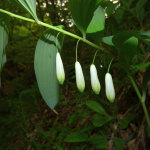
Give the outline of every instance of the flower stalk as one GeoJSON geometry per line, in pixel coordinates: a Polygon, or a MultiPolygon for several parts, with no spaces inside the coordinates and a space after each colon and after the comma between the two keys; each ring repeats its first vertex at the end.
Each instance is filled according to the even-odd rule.
{"type": "Polygon", "coordinates": [[[75,67],[76,81],[77,87],[81,93],[82,92],[83,92],[85,88],[85,82],[83,74],[82,68],[80,64],[77,59],[77,52],[78,44],[80,40],[77,41],[76,50],[76,58],[75,67]]]}

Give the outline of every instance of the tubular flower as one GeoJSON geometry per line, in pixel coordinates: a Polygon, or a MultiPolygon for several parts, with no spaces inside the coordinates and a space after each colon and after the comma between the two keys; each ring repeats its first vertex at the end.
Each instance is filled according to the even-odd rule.
{"type": "Polygon", "coordinates": [[[65,79],[64,67],[63,66],[62,60],[59,53],[57,53],[56,56],[56,72],[58,81],[60,84],[64,84],[63,83],[65,79]]]}
{"type": "Polygon", "coordinates": [[[112,77],[110,73],[106,73],[105,78],[106,94],[106,96],[109,101],[113,103],[115,98],[115,92],[113,82],[112,77]]]}
{"type": "Polygon", "coordinates": [[[90,67],[90,72],[91,80],[91,84],[92,88],[96,95],[97,94],[98,95],[100,91],[101,88],[100,83],[98,77],[96,68],[94,64],[93,63],[90,67]]]}
{"type": "Polygon", "coordinates": [[[82,70],[81,66],[79,62],[76,62],[75,65],[76,81],[77,87],[81,93],[82,92],[83,92],[85,88],[85,82],[82,70]]]}

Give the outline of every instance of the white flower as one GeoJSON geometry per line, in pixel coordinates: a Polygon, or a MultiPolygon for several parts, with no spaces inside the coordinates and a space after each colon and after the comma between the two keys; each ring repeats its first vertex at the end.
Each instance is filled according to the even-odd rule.
{"type": "Polygon", "coordinates": [[[62,60],[59,53],[57,53],[56,56],[56,72],[58,81],[60,84],[64,84],[63,83],[65,79],[64,67],[63,66],[62,60]]]}
{"type": "Polygon", "coordinates": [[[76,81],[77,87],[81,93],[82,92],[83,92],[85,88],[85,83],[83,74],[81,66],[79,62],[76,62],[75,65],[76,81]]]}
{"type": "Polygon", "coordinates": [[[100,83],[98,77],[96,68],[94,64],[93,63],[90,67],[90,72],[91,80],[91,84],[92,88],[96,95],[97,94],[98,95],[100,91],[101,88],[100,83]]]}
{"type": "Polygon", "coordinates": [[[105,78],[106,94],[107,99],[111,102],[114,102],[115,96],[115,92],[113,82],[112,77],[110,73],[106,73],[105,78]]]}

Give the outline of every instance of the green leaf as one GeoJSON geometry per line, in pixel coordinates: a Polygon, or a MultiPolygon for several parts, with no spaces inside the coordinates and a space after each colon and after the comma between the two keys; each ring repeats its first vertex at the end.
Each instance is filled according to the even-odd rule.
{"type": "Polygon", "coordinates": [[[9,33],[10,23],[10,16],[6,14],[0,12],[0,88],[1,86],[1,73],[4,66],[6,62],[6,53],[5,49],[8,42],[9,33]]]}
{"type": "Polygon", "coordinates": [[[75,133],[72,133],[66,136],[68,137],[65,138],[65,142],[80,142],[89,141],[88,136],[82,133],[77,132],[73,132],[75,133]]]}
{"type": "MultiPolygon", "coordinates": [[[[56,44],[56,37],[58,33],[57,31],[50,29],[49,29],[45,31],[38,41],[36,48],[34,62],[34,67],[37,81],[39,89],[44,100],[51,109],[53,109],[57,103],[59,99],[59,84],[57,80],[56,73],[56,55],[57,51],[56,44]]],[[[62,48],[63,43],[64,35],[60,33],[58,37],[58,49],[61,50],[62,48]]]]}
{"type": "Polygon", "coordinates": [[[125,7],[130,8],[131,5],[133,0],[121,0],[122,3],[125,7]]]}
{"type": "Polygon", "coordinates": [[[36,0],[9,0],[12,2],[16,5],[22,9],[23,8],[24,9],[29,13],[30,13],[37,23],[39,23],[39,21],[36,14],[36,0]]]}
{"type": "Polygon", "coordinates": [[[130,38],[123,43],[123,51],[122,49],[123,53],[123,58],[126,65],[129,66],[132,62],[133,56],[134,58],[135,53],[137,50],[138,43],[138,39],[134,37],[132,37],[130,38]]]}
{"type": "Polygon", "coordinates": [[[150,42],[150,31],[142,31],[144,32],[139,32],[139,35],[145,40],[149,42],[150,42]]]}
{"type": "Polygon", "coordinates": [[[113,36],[109,36],[107,37],[103,37],[102,40],[104,43],[110,46],[114,46],[113,42],[112,41],[113,36]]]}
{"type": "Polygon", "coordinates": [[[142,91],[145,92],[146,92],[146,90],[147,84],[150,78],[150,65],[149,65],[144,74],[142,84],[142,91]]]}
{"type": "Polygon", "coordinates": [[[84,40],[86,39],[86,32],[87,28],[91,21],[94,13],[97,8],[102,0],[93,0],[95,1],[91,0],[69,0],[69,5],[72,17],[76,25],[81,32],[82,32],[84,40]]]}
{"type": "Polygon", "coordinates": [[[90,142],[94,145],[95,145],[97,149],[106,148],[108,145],[108,143],[106,139],[105,140],[103,136],[99,134],[95,134],[92,138],[90,142]]]}
{"type": "Polygon", "coordinates": [[[87,33],[96,41],[99,43],[101,42],[104,32],[105,18],[105,12],[102,7],[99,6],[94,13],[94,15],[91,22],[90,23],[87,29],[87,33]]]}
{"type": "Polygon", "coordinates": [[[118,24],[120,24],[123,16],[124,15],[124,11],[126,11],[121,7],[119,7],[116,11],[114,15],[115,18],[118,24]]]}
{"type": "Polygon", "coordinates": [[[143,7],[147,1],[148,0],[139,0],[136,4],[135,9],[135,13],[136,11],[137,16],[139,16],[139,14],[143,8],[143,7]]]}
{"type": "Polygon", "coordinates": [[[88,102],[87,100],[85,104],[88,106],[86,107],[88,107],[94,111],[102,115],[107,115],[103,107],[98,103],[96,101],[88,100],[88,102]]]}
{"type": "Polygon", "coordinates": [[[139,64],[134,66],[135,70],[134,68],[134,71],[132,67],[131,74],[133,74],[139,70],[147,67],[150,65],[150,62],[142,64],[139,64]]]}
{"type": "Polygon", "coordinates": [[[118,33],[113,36],[112,41],[114,45],[118,51],[118,55],[119,59],[121,58],[123,46],[123,43],[127,40],[132,37],[135,37],[140,39],[146,43],[146,44],[150,45],[150,43],[145,40],[139,33],[140,32],[134,31],[124,31],[119,33],[118,33]]]}
{"type": "Polygon", "coordinates": [[[112,120],[113,118],[114,120],[114,117],[108,116],[104,117],[98,114],[95,114],[93,121],[92,121],[94,126],[99,127],[103,126],[104,124],[112,120]]]}
{"type": "Polygon", "coordinates": [[[134,119],[135,115],[133,114],[129,114],[131,115],[126,115],[124,118],[119,120],[120,129],[125,129],[132,120],[134,119]]]}
{"type": "Polygon", "coordinates": [[[124,144],[125,144],[123,139],[116,137],[114,139],[115,150],[123,150],[124,146],[124,144]]]}
{"type": "Polygon", "coordinates": [[[131,37],[135,35],[135,32],[133,31],[124,31],[116,34],[112,37],[112,41],[114,45],[117,49],[119,53],[122,51],[122,47],[123,43],[131,37]]]}
{"type": "Polygon", "coordinates": [[[107,7],[106,12],[108,17],[110,17],[118,4],[119,3],[115,3],[115,4],[111,2],[110,3],[107,7]]]}

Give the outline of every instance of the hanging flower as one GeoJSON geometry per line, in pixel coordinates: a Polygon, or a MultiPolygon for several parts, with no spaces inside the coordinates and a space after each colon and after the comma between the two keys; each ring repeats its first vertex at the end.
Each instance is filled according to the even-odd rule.
{"type": "Polygon", "coordinates": [[[105,78],[106,94],[107,99],[111,102],[114,102],[115,96],[115,92],[113,82],[112,77],[110,73],[106,73],[105,78]]]}
{"type": "Polygon", "coordinates": [[[63,83],[65,79],[64,67],[63,66],[62,60],[59,53],[57,51],[56,58],[56,72],[58,81],[60,84],[64,84],[63,83]]]}
{"type": "Polygon", "coordinates": [[[91,80],[91,84],[92,88],[96,95],[97,94],[98,95],[100,91],[101,88],[100,83],[98,77],[96,68],[94,64],[93,63],[90,67],[90,72],[91,80]]]}
{"type": "Polygon", "coordinates": [[[85,88],[85,83],[83,74],[81,66],[79,62],[78,61],[75,63],[75,67],[76,79],[77,88],[78,88],[80,92],[83,92],[85,88]]]}

